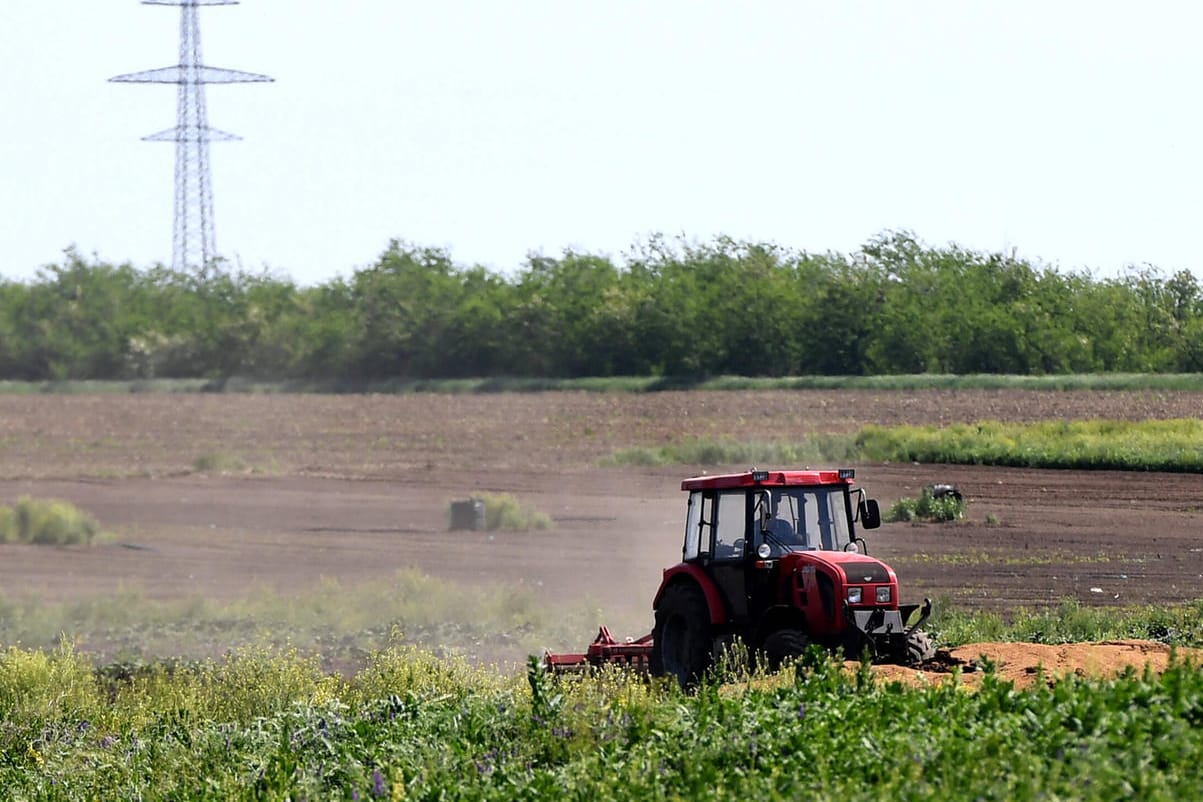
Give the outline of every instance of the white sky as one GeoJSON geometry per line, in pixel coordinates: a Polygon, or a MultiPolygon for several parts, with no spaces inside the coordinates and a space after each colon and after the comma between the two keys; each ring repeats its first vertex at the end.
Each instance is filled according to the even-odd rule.
{"type": "MultiPolygon", "coordinates": [[[[654,231],[704,240],[723,234],[813,251],[850,251],[884,229],[911,229],[927,242],[1017,252],[1068,269],[1086,267],[1111,276],[1133,262],[1203,273],[1199,224],[1203,220],[1202,5],[1191,2],[1058,2],[1023,0],[926,2],[631,0],[492,0],[246,0],[240,5],[200,9],[206,64],[272,75],[277,83],[208,87],[209,122],[246,140],[211,145],[218,249],[246,268],[269,267],[309,285],[372,263],[392,238],[449,248],[455,261],[511,271],[532,251],[556,255],[567,247],[619,256],[654,231]]],[[[0,276],[26,279],[74,243],[82,252],[142,267],[171,259],[173,144],[140,142],[140,137],[175,125],[175,87],[106,83],[109,76],[176,64],[179,10],[127,0],[0,0],[0,276]]]]}

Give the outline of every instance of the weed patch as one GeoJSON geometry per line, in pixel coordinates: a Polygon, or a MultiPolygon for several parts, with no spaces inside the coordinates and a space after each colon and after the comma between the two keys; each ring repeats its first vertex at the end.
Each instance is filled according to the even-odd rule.
{"type": "Polygon", "coordinates": [[[943,492],[938,488],[924,488],[919,497],[898,499],[886,511],[882,519],[888,522],[909,521],[946,522],[964,519],[966,503],[959,492],[943,492]]]}
{"type": "Polygon", "coordinates": [[[509,494],[500,493],[496,494],[485,493],[480,496],[485,505],[485,529],[490,530],[503,530],[520,531],[543,530],[550,529],[552,522],[551,517],[509,494]]]}
{"type": "Polygon", "coordinates": [[[13,507],[0,506],[0,543],[20,543],[46,545],[63,545],[90,544],[100,532],[99,524],[94,517],[66,501],[51,499],[35,499],[22,496],[13,507]]]}
{"type": "Polygon", "coordinates": [[[192,463],[193,470],[198,473],[215,474],[238,472],[245,470],[246,466],[243,460],[236,455],[225,452],[207,452],[198,456],[192,463]]]}

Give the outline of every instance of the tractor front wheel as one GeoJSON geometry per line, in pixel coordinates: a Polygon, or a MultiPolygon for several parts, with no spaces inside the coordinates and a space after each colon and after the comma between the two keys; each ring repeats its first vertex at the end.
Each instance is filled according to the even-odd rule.
{"type": "Polygon", "coordinates": [[[936,655],[935,647],[930,637],[925,631],[916,630],[907,635],[905,647],[905,660],[908,665],[917,665],[931,661],[936,655]]]}
{"type": "Polygon", "coordinates": [[[656,676],[674,676],[683,688],[687,688],[699,681],[710,666],[712,658],[712,640],[709,609],[701,590],[695,584],[679,583],[667,588],[656,611],[651,660],[651,671],[656,676]]]}
{"type": "Polygon", "coordinates": [[[785,628],[773,632],[764,639],[763,646],[763,651],[771,671],[777,671],[789,660],[802,656],[805,652],[810,640],[802,630],[785,628]]]}

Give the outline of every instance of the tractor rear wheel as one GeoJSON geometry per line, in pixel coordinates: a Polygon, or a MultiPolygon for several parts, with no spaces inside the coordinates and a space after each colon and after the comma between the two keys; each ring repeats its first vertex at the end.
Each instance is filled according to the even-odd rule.
{"type": "Polygon", "coordinates": [[[785,628],[774,631],[764,639],[762,648],[771,671],[777,671],[789,660],[802,656],[805,652],[810,642],[806,634],[801,630],[789,628],[785,628]]]}
{"type": "Polygon", "coordinates": [[[656,611],[651,664],[653,676],[674,676],[684,689],[697,683],[710,666],[712,658],[712,640],[709,609],[699,587],[691,583],[678,583],[667,588],[656,611]]]}
{"type": "Polygon", "coordinates": [[[908,665],[916,665],[925,663],[935,658],[936,652],[934,645],[930,637],[925,631],[916,630],[907,635],[905,647],[905,660],[908,665]]]}

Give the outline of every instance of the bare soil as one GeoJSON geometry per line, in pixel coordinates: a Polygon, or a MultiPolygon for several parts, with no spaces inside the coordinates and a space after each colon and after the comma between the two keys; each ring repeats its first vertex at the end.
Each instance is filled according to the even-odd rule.
{"type": "MultiPolygon", "coordinates": [[[[1067,675],[1085,678],[1112,678],[1129,670],[1163,672],[1172,660],[1189,660],[1199,666],[1200,654],[1197,650],[1173,649],[1166,644],[1136,640],[1050,645],[1027,643],[977,643],[941,651],[935,660],[919,668],[910,668],[893,665],[874,666],[874,673],[881,679],[919,686],[947,681],[958,671],[957,682],[966,687],[979,687],[986,674],[988,660],[995,676],[1018,687],[1026,687],[1040,681],[1051,682],[1067,675]]],[[[848,662],[845,669],[855,670],[857,663],[848,662]]]]}
{"type": "MultiPolygon", "coordinates": [[[[259,586],[300,593],[327,576],[344,582],[389,577],[405,567],[464,583],[501,582],[529,585],[549,606],[592,603],[633,636],[651,627],[650,603],[662,569],[679,559],[684,506],[679,480],[706,470],[698,466],[643,468],[598,467],[617,448],[703,438],[774,440],[853,430],[866,423],[945,423],[989,419],[1016,421],[1079,418],[1147,419],[1197,416],[1203,407],[1203,395],[1182,393],[976,391],[906,391],[669,392],[643,395],[578,393],[366,396],[266,395],[0,396],[0,504],[25,496],[65,498],[94,514],[115,537],[108,544],[64,548],[0,545],[0,596],[73,600],[133,587],[156,599],[195,595],[232,600],[259,586]],[[480,491],[509,492],[553,516],[553,530],[528,533],[448,532],[448,503],[480,491]]],[[[896,568],[906,597],[927,596],[974,608],[1003,610],[1073,599],[1092,605],[1181,602],[1203,596],[1203,476],[1120,472],[1039,471],[962,466],[858,464],[858,481],[885,506],[934,482],[954,482],[969,501],[969,520],[954,525],[888,524],[870,535],[871,552],[896,568]]],[[[1100,657],[1068,655],[1067,671],[1100,657]]],[[[1005,663],[1029,663],[1035,658],[1011,655],[1005,663]]]]}

